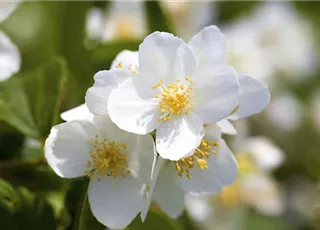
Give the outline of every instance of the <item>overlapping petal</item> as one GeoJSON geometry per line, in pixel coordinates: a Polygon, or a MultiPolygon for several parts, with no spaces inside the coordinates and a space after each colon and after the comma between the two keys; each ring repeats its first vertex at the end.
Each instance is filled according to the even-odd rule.
{"type": "Polygon", "coordinates": [[[160,125],[160,122],[156,120],[162,115],[157,111],[158,105],[158,100],[154,99],[152,100],[148,100],[140,97],[135,89],[131,79],[129,79],[123,84],[118,88],[111,93],[109,100],[108,107],[111,119],[118,127],[129,132],[140,134],[146,134],[152,131],[160,125]]]}
{"type": "Polygon", "coordinates": [[[118,179],[110,177],[105,177],[100,180],[97,178],[92,179],[89,184],[88,195],[89,202],[93,214],[97,219],[98,221],[102,223],[109,228],[114,229],[122,229],[129,225],[130,223],[142,209],[145,201],[143,191],[143,185],[140,180],[132,177],[118,179]]]}
{"type": "Polygon", "coordinates": [[[195,92],[193,99],[194,107],[191,109],[194,111],[200,116],[204,124],[210,124],[215,123],[219,121],[228,116],[235,106],[238,100],[238,96],[239,84],[237,78],[237,74],[233,68],[229,66],[223,65],[219,67],[206,66],[206,68],[202,68],[197,70],[194,78],[195,92]]]}
{"type": "Polygon", "coordinates": [[[86,97],[85,96],[86,104],[90,112],[96,115],[104,115],[108,114],[108,110],[107,106],[108,98],[111,92],[122,84],[126,80],[131,76],[129,71],[126,69],[112,69],[108,71],[107,70],[101,71],[95,74],[94,78],[95,82],[93,86],[87,90],[86,97]]]}
{"type": "Polygon", "coordinates": [[[207,160],[208,164],[208,168],[203,170],[199,168],[194,167],[191,172],[191,179],[183,177],[176,176],[176,180],[182,190],[188,193],[197,195],[202,194],[202,195],[209,194],[216,194],[220,192],[223,186],[231,185],[236,179],[237,175],[237,168],[236,161],[231,151],[227,146],[223,139],[220,139],[221,146],[216,156],[210,156],[207,160]]]}
{"type": "Polygon", "coordinates": [[[156,144],[157,150],[161,157],[165,159],[174,160],[178,160],[185,157],[189,156],[199,145],[202,138],[204,134],[203,129],[204,129],[203,124],[201,120],[197,115],[198,114],[190,113],[186,116],[176,117],[172,117],[172,119],[162,123],[157,130],[156,137],[156,144]]]}
{"type": "Polygon", "coordinates": [[[139,66],[138,53],[138,51],[123,50],[116,56],[111,65],[111,68],[119,68],[121,66],[125,69],[137,67],[139,66]],[[119,65],[120,63],[120,66],[119,65]]]}
{"type": "Polygon", "coordinates": [[[209,66],[218,65],[222,64],[224,60],[225,48],[225,40],[224,36],[216,26],[209,26],[204,28],[197,34],[188,42],[188,46],[193,52],[196,58],[197,62],[197,68],[201,68],[204,66],[209,66]]]}
{"type": "Polygon", "coordinates": [[[65,121],[80,120],[93,120],[93,114],[90,113],[85,103],[81,105],[66,111],[62,113],[61,113],[60,117],[65,121]]]}
{"type": "Polygon", "coordinates": [[[152,87],[155,84],[160,80],[163,80],[165,84],[170,84],[178,79],[184,79],[193,75],[196,67],[196,62],[192,52],[184,42],[183,40],[171,34],[162,32],[154,32],[145,38],[143,42],[139,47],[139,76],[133,78],[135,87],[139,94],[145,97],[153,97],[156,93],[152,87]]]}
{"type": "Polygon", "coordinates": [[[239,74],[239,80],[240,86],[238,104],[239,107],[235,113],[229,119],[237,119],[247,117],[260,112],[267,106],[270,100],[270,94],[268,88],[261,80],[245,75],[239,74]]]}

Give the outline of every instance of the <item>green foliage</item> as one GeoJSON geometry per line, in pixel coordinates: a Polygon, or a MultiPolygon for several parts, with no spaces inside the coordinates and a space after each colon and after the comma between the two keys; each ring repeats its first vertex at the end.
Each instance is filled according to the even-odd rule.
{"type": "Polygon", "coordinates": [[[128,230],[164,230],[162,229],[171,230],[181,230],[183,229],[179,222],[171,219],[171,218],[167,216],[163,213],[157,210],[150,210],[146,219],[144,223],[141,223],[141,221],[140,216],[137,216],[133,222],[128,226],[128,230]]]}
{"type": "Polygon", "coordinates": [[[20,187],[15,189],[11,185],[4,181],[0,179],[0,205],[1,227],[3,229],[13,230],[26,229],[43,230],[41,229],[56,230],[56,222],[54,216],[52,207],[48,203],[43,197],[35,195],[26,189],[20,187]]]}
{"type": "Polygon", "coordinates": [[[281,230],[291,230],[295,229],[293,228],[287,224],[281,219],[277,217],[270,217],[258,214],[252,211],[246,215],[245,223],[244,225],[246,230],[258,230],[256,229],[263,230],[268,230],[272,229],[281,230]]]}
{"type": "Polygon", "coordinates": [[[238,17],[242,16],[246,14],[258,4],[260,3],[256,1],[218,1],[216,7],[218,8],[219,12],[219,21],[223,23],[228,22],[238,17]]]}
{"type": "Polygon", "coordinates": [[[148,32],[151,33],[155,31],[158,31],[173,32],[164,11],[162,9],[159,2],[157,1],[145,1],[145,5],[147,17],[148,27],[148,32]]]}
{"type": "Polygon", "coordinates": [[[52,59],[30,72],[22,74],[22,76],[18,76],[5,84],[4,89],[1,93],[0,102],[0,119],[4,120],[24,134],[38,139],[38,140],[43,141],[50,131],[51,127],[57,123],[58,119],[60,101],[60,97],[66,78],[67,71],[64,59],[58,57],[52,59]]]}

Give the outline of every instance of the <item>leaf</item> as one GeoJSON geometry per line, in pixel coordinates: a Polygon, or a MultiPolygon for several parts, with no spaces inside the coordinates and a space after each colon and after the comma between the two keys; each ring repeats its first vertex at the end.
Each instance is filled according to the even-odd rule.
{"type": "Polygon", "coordinates": [[[183,229],[179,222],[170,218],[164,214],[164,213],[157,210],[150,210],[146,219],[144,223],[142,223],[139,215],[135,218],[133,222],[127,228],[130,230],[150,230],[148,229],[157,230],[164,230],[162,229],[171,230],[181,230],[183,229]]]}
{"type": "Polygon", "coordinates": [[[145,5],[147,17],[148,27],[149,34],[155,31],[161,31],[168,32],[172,33],[173,32],[171,27],[164,12],[161,7],[159,1],[145,1],[144,3],[145,5]]]}
{"type": "Polygon", "coordinates": [[[56,223],[52,207],[48,203],[45,199],[40,196],[37,196],[26,189],[21,187],[16,189],[14,189],[11,185],[4,181],[0,179],[0,207],[1,225],[2,229],[6,229],[15,230],[24,229],[43,230],[41,229],[56,230],[56,223]]]}
{"type": "Polygon", "coordinates": [[[69,212],[73,218],[72,225],[70,229],[75,230],[103,230],[107,228],[101,224],[96,220],[91,211],[88,200],[87,193],[89,179],[84,178],[82,179],[74,180],[71,185],[69,190],[67,194],[66,203],[69,212]]]}
{"type": "Polygon", "coordinates": [[[295,229],[293,228],[280,218],[268,216],[264,216],[259,214],[252,211],[247,213],[249,214],[246,217],[245,222],[244,229],[249,230],[257,230],[255,229],[264,230],[268,230],[272,229],[281,230],[291,230],[295,229]]]}
{"type": "Polygon", "coordinates": [[[28,136],[34,137],[41,141],[48,135],[52,126],[57,123],[59,110],[61,92],[66,79],[67,70],[65,60],[59,57],[55,57],[37,68],[33,71],[23,74],[25,76],[19,76],[7,82],[4,87],[4,91],[1,93],[0,102],[0,119],[4,120],[21,132],[28,136]]]}

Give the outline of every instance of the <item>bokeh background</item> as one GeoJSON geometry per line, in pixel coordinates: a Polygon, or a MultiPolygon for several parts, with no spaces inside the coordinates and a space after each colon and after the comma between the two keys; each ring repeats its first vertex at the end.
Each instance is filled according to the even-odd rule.
{"type": "Polygon", "coordinates": [[[177,1],[113,1],[52,2],[20,1],[0,1],[0,229],[8,230],[15,229],[106,229],[92,217],[86,196],[87,179],[64,180],[55,175],[45,162],[42,146],[52,126],[61,122],[60,113],[83,103],[86,89],[92,85],[94,72],[109,68],[115,56],[124,49],[136,50],[145,36],[156,30],[171,32],[181,37],[187,41],[205,26],[213,24],[218,26],[226,36],[226,60],[241,73],[245,73],[263,80],[268,84],[271,94],[271,103],[262,113],[235,123],[238,134],[225,136],[239,163],[239,179],[234,185],[227,187],[218,196],[200,197],[186,197],[186,212],[177,220],[171,220],[153,204],[151,212],[143,226],[137,218],[127,229],[132,230],[140,229],[235,230],[303,230],[320,229],[320,70],[319,66],[320,36],[320,2],[222,1],[193,2],[177,1]]]}

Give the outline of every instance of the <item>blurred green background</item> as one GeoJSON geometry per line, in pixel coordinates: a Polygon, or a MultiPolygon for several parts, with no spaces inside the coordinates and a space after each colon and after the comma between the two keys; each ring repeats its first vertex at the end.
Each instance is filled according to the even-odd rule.
{"type": "Polygon", "coordinates": [[[205,26],[213,24],[218,26],[226,36],[227,61],[239,71],[262,79],[267,83],[271,92],[271,103],[263,113],[235,123],[239,135],[235,137],[225,136],[239,160],[240,177],[238,182],[217,196],[207,197],[205,201],[192,198],[187,202],[185,214],[177,220],[171,220],[154,205],[144,225],[137,219],[126,229],[157,229],[270,230],[303,230],[320,229],[320,71],[318,58],[320,37],[320,2],[213,1],[201,2],[168,1],[124,2],[94,1],[71,2],[65,1],[31,1],[11,2],[0,1],[0,181],[0,229],[79,229],[84,230],[106,229],[92,217],[86,196],[87,181],[83,179],[65,180],[58,177],[47,165],[43,155],[43,144],[52,126],[61,122],[60,113],[83,103],[86,90],[93,84],[93,74],[99,70],[108,69],[117,54],[124,49],[136,50],[146,35],[157,30],[171,32],[183,38],[187,41],[205,26]],[[258,161],[271,162],[272,167],[263,168],[258,161]],[[239,153],[244,151],[255,156],[245,159],[239,153]]]}

